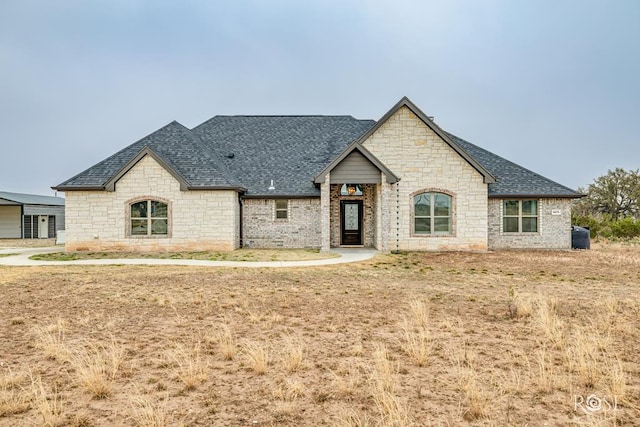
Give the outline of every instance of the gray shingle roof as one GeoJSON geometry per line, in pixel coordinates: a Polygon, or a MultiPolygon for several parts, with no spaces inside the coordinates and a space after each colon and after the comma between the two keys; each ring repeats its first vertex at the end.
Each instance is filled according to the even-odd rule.
{"type": "MultiPolygon", "coordinates": [[[[130,162],[145,149],[151,150],[157,156],[192,189],[227,188],[245,191],[245,196],[318,197],[320,192],[311,180],[353,143],[377,123],[372,120],[359,120],[349,116],[216,116],[191,130],[174,121],[54,188],[60,190],[89,189],[103,189],[114,178],[131,166],[130,162]],[[276,190],[268,190],[272,179],[276,190]]],[[[497,182],[489,184],[489,197],[507,196],[580,197],[579,193],[444,131],[446,136],[461,148],[467,155],[497,178],[497,182]]]]}
{"type": "Polygon", "coordinates": [[[20,204],[29,205],[65,206],[65,199],[60,197],[45,196],[28,194],[7,192],[0,191],[0,199],[2,199],[20,204]]]}
{"type": "Polygon", "coordinates": [[[358,120],[350,116],[217,116],[193,129],[194,131],[230,170],[234,171],[243,184],[248,190],[246,196],[270,195],[275,196],[319,196],[319,191],[312,182],[313,176],[336,157],[355,139],[376,123],[371,120],[358,120]],[[276,190],[268,190],[272,179],[276,190]]]}
{"type": "Polygon", "coordinates": [[[490,197],[509,196],[534,196],[567,197],[577,198],[582,196],[581,194],[527,169],[477,146],[446,131],[448,136],[496,177],[497,182],[489,184],[488,192],[490,197]]]}
{"type": "Polygon", "coordinates": [[[184,126],[174,121],[123,149],[117,153],[57,186],[56,190],[90,188],[97,189],[101,188],[136,156],[145,147],[149,148],[180,176],[186,181],[190,188],[205,187],[230,188],[242,188],[241,184],[225,166],[212,155],[200,139],[184,126]]]}

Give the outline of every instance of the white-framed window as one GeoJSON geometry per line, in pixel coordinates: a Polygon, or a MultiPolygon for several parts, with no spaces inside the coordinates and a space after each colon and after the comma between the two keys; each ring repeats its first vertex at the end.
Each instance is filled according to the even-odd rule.
{"type": "Polygon", "coordinates": [[[503,232],[508,233],[534,233],[538,232],[538,200],[503,200],[503,232]]]}
{"type": "Polygon", "coordinates": [[[288,219],[288,200],[275,200],[275,219],[278,220],[284,220],[288,219]]]}
{"type": "Polygon", "coordinates": [[[164,202],[156,200],[149,199],[147,200],[139,200],[130,204],[130,217],[129,230],[131,236],[142,236],[167,235],[169,231],[169,213],[168,204],[164,202]]]}
{"type": "Polygon", "coordinates": [[[448,194],[437,192],[423,192],[413,196],[413,208],[414,213],[413,224],[413,234],[418,236],[425,235],[447,235],[452,233],[452,197],[448,194]]]}

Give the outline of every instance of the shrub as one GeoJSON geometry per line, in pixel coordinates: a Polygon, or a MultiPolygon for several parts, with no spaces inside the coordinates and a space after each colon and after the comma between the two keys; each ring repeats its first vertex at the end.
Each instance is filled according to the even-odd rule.
{"type": "Polygon", "coordinates": [[[602,227],[601,225],[601,221],[592,216],[578,215],[572,215],[572,224],[577,226],[589,228],[590,230],[590,237],[595,238],[599,235],[602,227]]]}
{"type": "Polygon", "coordinates": [[[627,238],[635,237],[640,235],[640,221],[630,217],[626,217],[612,222],[611,225],[612,234],[616,237],[620,237],[627,238]]]}
{"type": "Polygon", "coordinates": [[[584,215],[572,215],[572,224],[582,227],[586,227],[590,229],[590,234],[591,238],[603,237],[604,238],[621,238],[626,239],[640,236],[640,220],[629,217],[622,218],[615,220],[609,215],[586,216],[584,215]]]}

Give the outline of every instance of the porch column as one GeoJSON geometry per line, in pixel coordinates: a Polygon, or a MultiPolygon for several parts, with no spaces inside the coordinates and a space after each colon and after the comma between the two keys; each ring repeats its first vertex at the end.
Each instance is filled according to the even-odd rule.
{"type": "Polygon", "coordinates": [[[331,241],[330,234],[331,230],[330,221],[330,182],[330,173],[326,174],[324,182],[320,184],[321,202],[320,220],[321,222],[321,252],[329,252],[331,248],[331,241]]]}

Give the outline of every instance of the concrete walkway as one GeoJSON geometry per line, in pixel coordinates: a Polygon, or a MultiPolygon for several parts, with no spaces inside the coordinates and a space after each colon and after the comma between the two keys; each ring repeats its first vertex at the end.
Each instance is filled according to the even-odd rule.
{"type": "Polygon", "coordinates": [[[341,257],[315,260],[293,261],[268,261],[262,262],[240,261],[218,261],[183,259],[107,259],[60,261],[38,261],[28,259],[32,255],[64,251],[62,247],[42,247],[38,248],[0,248],[0,254],[16,254],[9,256],[0,256],[0,266],[45,266],[78,265],[173,265],[196,266],[231,267],[256,268],[292,267],[321,266],[357,262],[370,259],[378,252],[373,249],[331,249],[341,257]]]}

